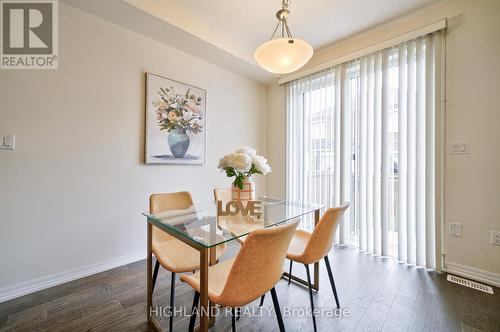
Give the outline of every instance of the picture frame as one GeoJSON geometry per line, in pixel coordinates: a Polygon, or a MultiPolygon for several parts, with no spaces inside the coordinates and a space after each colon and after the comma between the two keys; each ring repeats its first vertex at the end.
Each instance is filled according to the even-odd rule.
{"type": "Polygon", "coordinates": [[[145,164],[156,164],[177,165],[181,164],[192,165],[204,165],[206,160],[206,105],[207,91],[202,88],[148,72],[146,76],[146,114],[145,147],[145,164]]]}

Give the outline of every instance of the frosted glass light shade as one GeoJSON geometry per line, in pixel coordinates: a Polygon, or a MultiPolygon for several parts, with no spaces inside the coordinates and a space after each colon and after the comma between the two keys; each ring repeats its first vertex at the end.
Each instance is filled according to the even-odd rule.
{"type": "Polygon", "coordinates": [[[310,44],[302,40],[293,38],[281,38],[268,41],[259,46],[255,52],[254,57],[258,64],[267,71],[278,74],[283,74],[290,73],[297,70],[305,65],[313,55],[313,49],[310,44]]]}

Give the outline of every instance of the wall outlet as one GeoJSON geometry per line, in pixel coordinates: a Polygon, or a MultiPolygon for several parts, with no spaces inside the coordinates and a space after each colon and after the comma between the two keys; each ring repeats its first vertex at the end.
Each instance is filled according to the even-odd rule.
{"type": "Polygon", "coordinates": [[[449,223],[449,235],[452,236],[457,237],[461,237],[462,234],[461,229],[461,223],[453,222],[451,223],[449,223]]]}
{"type": "Polygon", "coordinates": [[[467,142],[454,142],[452,143],[451,144],[451,153],[454,154],[469,154],[469,143],[467,142]]]}
{"type": "Polygon", "coordinates": [[[494,245],[500,246],[500,231],[491,231],[491,238],[490,242],[493,246],[494,245]]]}

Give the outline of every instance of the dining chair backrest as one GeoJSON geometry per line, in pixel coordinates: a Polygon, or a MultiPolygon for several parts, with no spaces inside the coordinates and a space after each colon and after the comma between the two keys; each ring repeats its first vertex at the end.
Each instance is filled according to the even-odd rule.
{"type": "Polygon", "coordinates": [[[231,188],[217,188],[215,189],[214,190],[214,197],[215,201],[222,201],[223,203],[227,203],[227,202],[232,200],[231,188]]]}
{"type": "Polygon", "coordinates": [[[347,202],[338,207],[327,209],[314,229],[304,251],[302,256],[304,260],[312,263],[320,260],[326,256],[331,250],[335,233],[345,211],[346,211],[350,204],[347,202]]]}
{"type": "Polygon", "coordinates": [[[166,193],[154,194],[150,195],[150,205],[149,212],[154,214],[167,211],[176,210],[181,210],[186,209],[193,205],[193,201],[190,193],[186,191],[180,192],[166,193]]]}
{"type": "MultiPolygon", "coordinates": [[[[150,214],[156,214],[167,211],[176,210],[183,210],[188,208],[193,205],[193,201],[190,193],[186,191],[181,192],[165,193],[153,194],[150,196],[149,209],[150,214]]],[[[166,239],[172,237],[165,232],[158,230],[157,227],[153,227],[153,241],[166,239]]]]}
{"type": "Polygon", "coordinates": [[[284,262],[288,248],[299,221],[298,219],[281,226],[261,229],[251,232],[248,236],[235,259],[227,278],[224,288],[220,294],[218,303],[222,305],[230,307],[241,306],[249,303],[258,298],[274,287],[281,277],[284,262]]]}

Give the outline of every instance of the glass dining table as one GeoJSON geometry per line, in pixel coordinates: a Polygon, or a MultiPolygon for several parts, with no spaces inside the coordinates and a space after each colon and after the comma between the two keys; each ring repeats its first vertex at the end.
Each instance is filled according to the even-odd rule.
{"type": "MultiPolygon", "coordinates": [[[[216,247],[230,241],[241,239],[255,229],[277,226],[313,213],[315,224],[319,221],[322,205],[289,201],[261,196],[256,201],[260,208],[254,216],[246,211],[238,211],[238,206],[234,204],[227,206],[221,202],[208,202],[196,203],[184,210],[167,211],[162,213],[153,214],[149,213],[143,213],[147,218],[147,314],[148,322],[157,330],[163,330],[153,314],[152,285],[152,226],[156,227],[192,247],[200,252],[200,278],[201,282],[200,291],[200,322],[199,331],[208,331],[212,319],[205,313],[209,313],[208,287],[208,267],[216,263],[216,247]]],[[[312,288],[319,290],[319,263],[315,263],[314,268],[314,281],[312,288]]],[[[307,281],[284,272],[283,276],[299,283],[307,285],[307,281]]],[[[246,202],[239,206],[245,207],[246,202]]]]}

